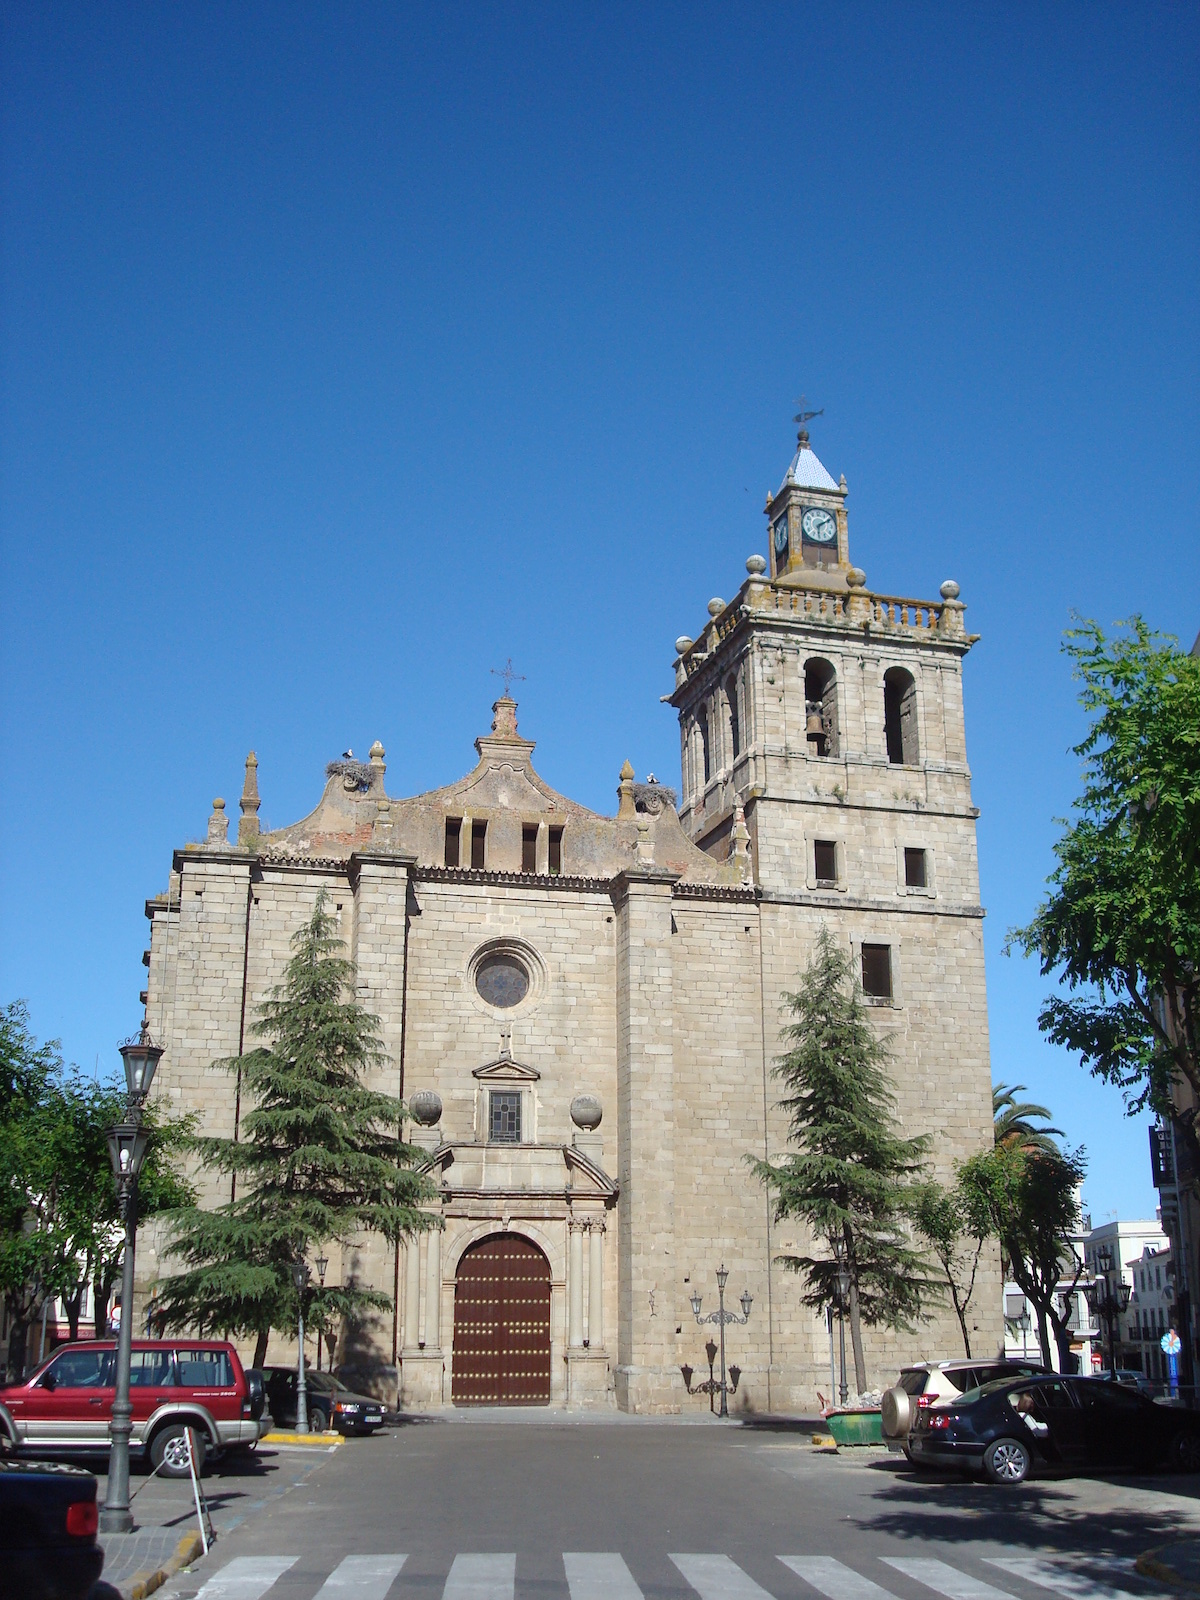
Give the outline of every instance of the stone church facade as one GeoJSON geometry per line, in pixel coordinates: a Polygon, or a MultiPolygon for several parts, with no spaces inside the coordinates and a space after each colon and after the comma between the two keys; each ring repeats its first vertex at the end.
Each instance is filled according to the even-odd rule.
{"type": "MultiPolygon", "coordinates": [[[[808,1243],[794,1226],[777,1224],[745,1157],[782,1153],[787,1134],[770,1068],[780,1048],[781,994],[795,985],[824,923],[852,954],[879,1029],[890,1036],[902,1128],[933,1135],[932,1162],[940,1176],[991,1140],[990,1076],[975,824],[965,743],[960,671],[971,642],[955,583],[935,603],[875,594],[849,558],[845,479],[835,484],[802,434],[782,486],[768,502],[769,560],[753,555],[735,598],[710,602],[702,630],[676,641],[673,703],[681,725],[681,792],[620,772],[614,816],[601,816],[555,792],[538,776],[511,697],[498,699],[471,772],[454,784],[410,799],[388,794],[382,745],[364,762],[331,762],[317,809],[292,827],[260,832],[256,758],[248,758],[236,841],[216,800],[205,844],[176,851],[168,891],[149,901],[147,1024],[166,1049],[156,1085],[172,1109],[198,1112],[207,1133],[235,1135],[242,1110],[234,1077],[216,1063],[249,1047],[254,1008],[280,978],[290,939],[324,889],[358,973],[358,999],[379,1017],[390,1061],[377,1086],[405,1098],[436,1189],[439,1227],[397,1251],[370,1236],[329,1252],[331,1274],[352,1273],[394,1295],[395,1309],[359,1336],[404,1406],[421,1410],[488,1401],[664,1413],[692,1407],[679,1368],[706,1366],[691,1296],[716,1309],[715,1268],[729,1268],[729,1302],[752,1295],[749,1321],[729,1332],[729,1358],[742,1369],[734,1408],[808,1412],[829,1387],[830,1351],[825,1315],[801,1306],[799,1281],[773,1259],[808,1243]]],[[[867,1330],[871,1380],[891,1380],[902,1359],[958,1354],[957,1328],[947,1307],[912,1336],[867,1330]]],[[[1001,1342],[998,1262],[985,1256],[973,1308],[978,1351],[1001,1342]]],[[[152,1228],[138,1257],[142,1293],[150,1292],[160,1264],[152,1228]]],[[[228,1199],[223,1180],[197,1174],[205,1204],[228,1199]]]]}

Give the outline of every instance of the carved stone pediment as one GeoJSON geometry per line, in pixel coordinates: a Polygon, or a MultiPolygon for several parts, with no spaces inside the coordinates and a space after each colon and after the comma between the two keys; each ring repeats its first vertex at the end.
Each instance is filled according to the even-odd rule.
{"type": "Polygon", "coordinates": [[[502,1055],[474,1069],[472,1075],[479,1080],[495,1080],[500,1079],[510,1081],[532,1082],[540,1079],[540,1073],[535,1069],[519,1062],[509,1056],[502,1055]]]}

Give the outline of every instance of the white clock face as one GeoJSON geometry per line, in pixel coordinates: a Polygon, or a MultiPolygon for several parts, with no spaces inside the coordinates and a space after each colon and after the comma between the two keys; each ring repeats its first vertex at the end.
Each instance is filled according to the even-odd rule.
{"type": "Polygon", "coordinates": [[[777,556],[781,557],[786,554],[788,546],[788,524],[786,515],[778,518],[773,525],[774,546],[777,556]]]}
{"type": "Polygon", "coordinates": [[[809,508],[803,513],[802,527],[805,538],[811,542],[819,544],[830,544],[836,540],[837,529],[835,519],[828,511],[818,508],[809,508]]]}

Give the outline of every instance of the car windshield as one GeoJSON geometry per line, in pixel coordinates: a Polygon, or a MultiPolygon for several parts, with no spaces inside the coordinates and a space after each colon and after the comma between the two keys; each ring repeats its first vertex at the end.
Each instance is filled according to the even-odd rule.
{"type": "Polygon", "coordinates": [[[335,1393],[344,1387],[339,1383],[337,1379],[324,1372],[306,1371],[306,1386],[313,1391],[324,1393],[335,1393]]]}

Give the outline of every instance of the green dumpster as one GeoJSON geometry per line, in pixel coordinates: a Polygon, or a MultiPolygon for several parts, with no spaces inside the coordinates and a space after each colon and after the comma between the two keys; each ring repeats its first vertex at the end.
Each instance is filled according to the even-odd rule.
{"type": "Polygon", "coordinates": [[[835,1412],[828,1415],[826,1421],[830,1432],[839,1446],[883,1444],[881,1412],[877,1410],[835,1412]]]}

